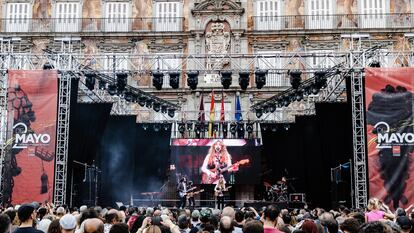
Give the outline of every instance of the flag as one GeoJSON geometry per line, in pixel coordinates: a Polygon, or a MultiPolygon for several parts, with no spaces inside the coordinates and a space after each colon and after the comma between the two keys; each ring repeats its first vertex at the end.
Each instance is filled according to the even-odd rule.
{"type": "Polygon", "coordinates": [[[241,121],[242,119],[242,115],[240,101],[239,96],[236,95],[236,101],[235,108],[236,106],[235,113],[235,120],[237,121],[241,121]]]}
{"type": "Polygon", "coordinates": [[[214,90],[212,90],[211,99],[210,111],[210,115],[209,132],[209,137],[213,137],[214,133],[213,130],[213,126],[215,118],[215,111],[214,94],[214,90]]]}
{"type": "Polygon", "coordinates": [[[198,120],[200,122],[204,122],[205,120],[204,104],[203,97],[203,93],[201,93],[201,97],[199,109],[198,120]]]}
{"type": "Polygon", "coordinates": [[[220,117],[220,121],[223,128],[222,129],[223,134],[223,138],[227,138],[227,129],[224,129],[224,127],[227,127],[224,122],[225,120],[224,102],[224,94],[222,90],[221,106],[220,117]]]}

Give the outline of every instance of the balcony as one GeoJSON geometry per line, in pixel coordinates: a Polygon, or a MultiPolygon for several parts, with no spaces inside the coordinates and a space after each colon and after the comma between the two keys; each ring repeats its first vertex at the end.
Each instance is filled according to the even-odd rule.
{"type": "Polygon", "coordinates": [[[414,27],[414,14],[401,13],[401,14],[396,13],[394,14],[353,14],[343,15],[303,15],[291,16],[293,15],[285,16],[253,16],[254,24],[254,31],[267,31],[312,30],[333,30],[356,29],[406,29],[414,27]]]}
{"type": "Polygon", "coordinates": [[[113,33],[144,32],[179,32],[183,30],[184,17],[168,17],[158,18],[152,17],[154,18],[31,18],[1,19],[1,32],[16,33],[104,33],[108,32],[113,33]]]}

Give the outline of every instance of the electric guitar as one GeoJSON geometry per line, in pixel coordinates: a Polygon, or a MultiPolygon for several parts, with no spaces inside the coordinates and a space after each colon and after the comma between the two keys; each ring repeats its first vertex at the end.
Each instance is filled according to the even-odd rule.
{"type": "Polygon", "coordinates": [[[250,160],[248,159],[244,159],[234,163],[228,167],[220,169],[221,168],[216,168],[209,170],[214,174],[209,176],[205,173],[203,173],[202,178],[202,183],[205,184],[210,184],[214,183],[219,180],[221,174],[231,169],[235,166],[243,165],[246,164],[250,163],[250,160]]]}
{"type": "Polygon", "coordinates": [[[188,199],[196,195],[205,191],[206,190],[202,189],[194,192],[188,192],[187,195],[187,199],[188,199]]]}
{"type": "Polygon", "coordinates": [[[215,189],[215,195],[216,197],[222,195],[223,193],[223,192],[227,191],[231,188],[233,187],[231,186],[229,186],[224,189],[219,188],[215,189]]]}
{"type": "Polygon", "coordinates": [[[194,187],[189,189],[185,192],[183,191],[179,191],[179,195],[181,198],[187,195],[187,193],[188,193],[193,190],[197,188],[198,187],[194,187]]]}

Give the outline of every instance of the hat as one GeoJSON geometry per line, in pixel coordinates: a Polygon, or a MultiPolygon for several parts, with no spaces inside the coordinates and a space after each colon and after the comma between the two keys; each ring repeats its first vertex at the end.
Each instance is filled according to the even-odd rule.
{"type": "Polygon", "coordinates": [[[80,210],[81,214],[82,213],[87,211],[87,206],[86,205],[82,205],[79,210],[80,210]]]}
{"type": "Polygon", "coordinates": [[[70,214],[65,214],[59,221],[61,228],[67,230],[72,230],[76,228],[76,224],[77,224],[76,218],[72,215],[70,214]]]}
{"type": "Polygon", "coordinates": [[[206,222],[210,221],[211,213],[211,211],[207,209],[202,209],[200,212],[200,218],[201,222],[206,222]]]}
{"type": "Polygon", "coordinates": [[[35,208],[31,203],[29,203],[21,205],[18,209],[18,217],[20,221],[24,222],[28,220],[33,212],[34,212],[35,208]]]}
{"type": "Polygon", "coordinates": [[[397,223],[401,228],[403,230],[410,230],[412,226],[410,220],[407,216],[402,216],[397,218],[397,223]]]}
{"type": "Polygon", "coordinates": [[[42,219],[37,225],[37,229],[44,232],[45,233],[47,233],[47,231],[49,227],[50,223],[51,225],[51,220],[47,219],[42,219]]]}
{"type": "Polygon", "coordinates": [[[58,209],[57,207],[56,213],[59,214],[65,214],[65,209],[63,207],[59,207],[58,209]]]}
{"type": "Polygon", "coordinates": [[[194,210],[191,215],[192,218],[197,219],[200,217],[200,212],[198,210],[194,210]]]}

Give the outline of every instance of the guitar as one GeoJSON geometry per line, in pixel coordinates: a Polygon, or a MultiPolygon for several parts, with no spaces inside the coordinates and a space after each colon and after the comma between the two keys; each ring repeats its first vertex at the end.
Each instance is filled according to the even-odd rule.
{"type": "Polygon", "coordinates": [[[216,197],[222,195],[223,193],[223,192],[227,191],[231,188],[233,187],[231,186],[229,186],[224,189],[220,189],[222,188],[215,189],[215,195],[216,197]]]}
{"type": "Polygon", "coordinates": [[[187,195],[187,193],[188,193],[193,190],[197,188],[198,187],[194,187],[189,189],[185,192],[183,191],[179,191],[179,195],[181,198],[187,195]]]}
{"type": "Polygon", "coordinates": [[[209,176],[205,173],[203,173],[202,178],[202,183],[205,184],[211,184],[219,180],[221,174],[229,170],[235,166],[238,166],[250,163],[250,160],[248,159],[244,159],[234,163],[230,166],[222,169],[218,168],[213,169],[209,170],[214,174],[209,176]]]}
{"type": "Polygon", "coordinates": [[[205,191],[206,190],[202,189],[194,192],[188,192],[187,195],[187,199],[188,199],[196,195],[205,191]]]}

